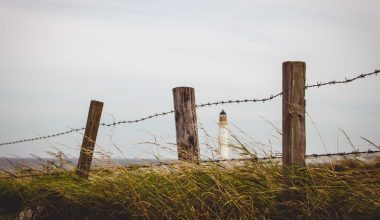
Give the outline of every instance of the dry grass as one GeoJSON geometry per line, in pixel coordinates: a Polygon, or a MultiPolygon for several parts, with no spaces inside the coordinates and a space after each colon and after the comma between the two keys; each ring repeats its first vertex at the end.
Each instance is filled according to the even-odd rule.
{"type": "Polygon", "coordinates": [[[131,168],[120,167],[106,170],[98,170],[91,173],[90,180],[79,179],[70,171],[60,171],[52,175],[33,178],[11,179],[0,179],[0,200],[2,219],[11,218],[18,211],[25,207],[41,205],[47,207],[46,211],[47,219],[377,219],[380,215],[380,163],[364,164],[356,160],[347,160],[337,165],[316,166],[305,169],[299,169],[294,172],[292,178],[293,185],[291,189],[294,195],[291,200],[283,200],[285,186],[283,181],[281,168],[276,161],[262,161],[253,159],[235,166],[224,167],[218,163],[210,163],[206,165],[195,165],[183,163],[159,167],[131,168]]]}

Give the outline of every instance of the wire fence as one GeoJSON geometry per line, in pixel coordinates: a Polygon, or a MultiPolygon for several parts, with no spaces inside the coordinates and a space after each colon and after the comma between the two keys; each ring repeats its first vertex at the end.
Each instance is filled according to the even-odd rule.
{"type": "MultiPolygon", "coordinates": [[[[226,100],[219,101],[213,102],[209,102],[196,105],[196,108],[208,107],[227,104],[253,103],[259,102],[264,103],[272,100],[280,96],[282,96],[282,92],[280,92],[273,95],[273,94],[267,97],[263,98],[244,99],[226,100]]],[[[372,72],[364,74],[360,74],[355,77],[351,78],[347,78],[347,77],[343,80],[334,80],[326,82],[318,82],[314,84],[308,85],[305,86],[305,89],[314,88],[319,88],[324,86],[342,84],[346,84],[352,82],[356,80],[365,78],[369,76],[380,74],[380,70],[376,69],[372,72]]],[[[14,141],[0,143],[0,146],[4,146],[27,142],[31,142],[61,136],[75,132],[79,132],[85,130],[85,126],[81,128],[71,129],[67,131],[52,134],[44,136],[36,137],[32,138],[22,139],[14,141]]],[[[160,113],[156,113],[148,116],[133,120],[124,120],[118,121],[111,123],[100,123],[100,126],[110,127],[122,124],[128,124],[137,123],[154,118],[174,113],[174,109],[160,113]]]]}
{"type": "MultiPolygon", "coordinates": [[[[333,153],[317,154],[313,154],[305,155],[305,158],[312,158],[327,157],[340,156],[357,155],[361,155],[365,154],[367,155],[371,154],[380,153],[380,150],[372,150],[368,149],[367,151],[361,151],[343,152],[333,153]]],[[[254,159],[259,160],[281,159],[282,157],[281,155],[277,155],[275,156],[262,157],[252,158],[245,158],[247,159],[241,158],[231,159],[207,160],[202,161],[204,162],[214,162],[233,161],[250,160],[254,159]]]]}
{"type": "MultiPolygon", "coordinates": [[[[9,179],[32,178],[46,176],[53,176],[63,174],[68,170],[64,169],[57,165],[54,166],[59,168],[52,172],[48,172],[41,170],[33,170],[31,172],[24,174],[19,174],[6,171],[2,170],[5,174],[0,178],[9,179]]],[[[217,163],[224,162],[237,162],[242,161],[240,162],[249,161],[268,160],[272,160],[281,159],[281,155],[275,155],[277,156],[260,157],[256,157],[252,156],[248,158],[243,158],[221,159],[214,159],[200,160],[201,164],[217,163]]],[[[380,150],[370,150],[365,151],[359,151],[345,152],[335,153],[315,154],[305,155],[305,158],[312,158],[328,157],[339,156],[358,156],[369,155],[373,154],[380,153],[380,150]]],[[[150,168],[156,166],[168,166],[175,165],[179,161],[168,162],[162,161],[158,161],[155,163],[153,162],[144,164],[136,165],[122,166],[126,169],[146,168],[150,168]]],[[[48,161],[50,164],[54,164],[54,162],[48,161]]],[[[102,168],[103,170],[108,168],[102,168]]]]}

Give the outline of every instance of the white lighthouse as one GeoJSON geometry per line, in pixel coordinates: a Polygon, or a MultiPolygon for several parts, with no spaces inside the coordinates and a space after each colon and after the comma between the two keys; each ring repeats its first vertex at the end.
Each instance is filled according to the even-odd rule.
{"type": "Polygon", "coordinates": [[[229,151],[228,144],[229,132],[228,127],[227,116],[223,109],[219,116],[219,132],[218,136],[219,146],[219,151],[221,159],[229,159],[229,151]]]}

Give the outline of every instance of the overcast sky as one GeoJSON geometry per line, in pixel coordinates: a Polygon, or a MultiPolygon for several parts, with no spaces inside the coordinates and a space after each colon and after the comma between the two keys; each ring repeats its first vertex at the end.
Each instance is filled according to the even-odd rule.
{"type": "MultiPolygon", "coordinates": [[[[305,60],[307,68],[307,83],[351,77],[380,68],[380,0],[358,1],[354,0],[282,1],[250,1],[246,0],[222,1],[193,0],[189,1],[101,0],[0,0],[0,143],[63,131],[85,125],[90,100],[94,99],[105,102],[102,121],[129,120],[172,109],[172,88],[179,86],[195,87],[197,103],[221,100],[252,98],[261,98],[281,91],[282,62],[290,60],[305,60]]],[[[357,149],[367,150],[370,145],[360,138],[364,137],[380,145],[380,99],[380,76],[374,76],[350,84],[308,90],[306,95],[307,103],[307,153],[318,153],[354,150],[340,130],[344,129],[357,149]]],[[[238,127],[230,126],[234,133],[242,139],[249,140],[254,147],[259,147],[258,141],[271,147],[273,151],[281,151],[281,139],[272,125],[281,128],[281,98],[268,103],[255,103],[198,109],[198,120],[212,137],[217,136],[218,114],[224,107],[231,123],[238,127]]],[[[176,156],[176,152],[171,152],[143,142],[152,142],[156,140],[164,147],[175,141],[174,114],[131,125],[121,125],[112,130],[105,128],[100,129],[97,149],[111,150],[115,157],[122,156],[113,144],[119,147],[126,157],[176,156]]],[[[56,147],[70,156],[78,157],[82,137],[78,133],[58,138],[0,147],[0,156],[28,156],[32,154],[46,156],[45,152],[56,147]]],[[[202,154],[208,156],[204,131],[200,130],[202,154]]]]}

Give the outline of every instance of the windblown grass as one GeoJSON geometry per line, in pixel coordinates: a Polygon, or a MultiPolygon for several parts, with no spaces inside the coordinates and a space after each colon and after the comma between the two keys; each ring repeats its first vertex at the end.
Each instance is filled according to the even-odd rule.
{"type": "Polygon", "coordinates": [[[223,166],[228,163],[209,163],[205,165],[196,165],[181,163],[157,167],[131,168],[118,168],[99,170],[92,172],[89,180],[84,180],[76,177],[71,171],[60,171],[51,175],[33,178],[11,179],[0,179],[0,199],[1,219],[13,219],[16,213],[26,207],[45,206],[45,219],[378,219],[380,215],[380,169],[379,162],[369,165],[353,160],[348,160],[338,165],[316,166],[297,170],[292,174],[293,185],[290,189],[296,196],[289,200],[283,198],[285,186],[283,180],[281,166],[275,161],[263,161],[252,158],[239,164],[223,166]]]}

